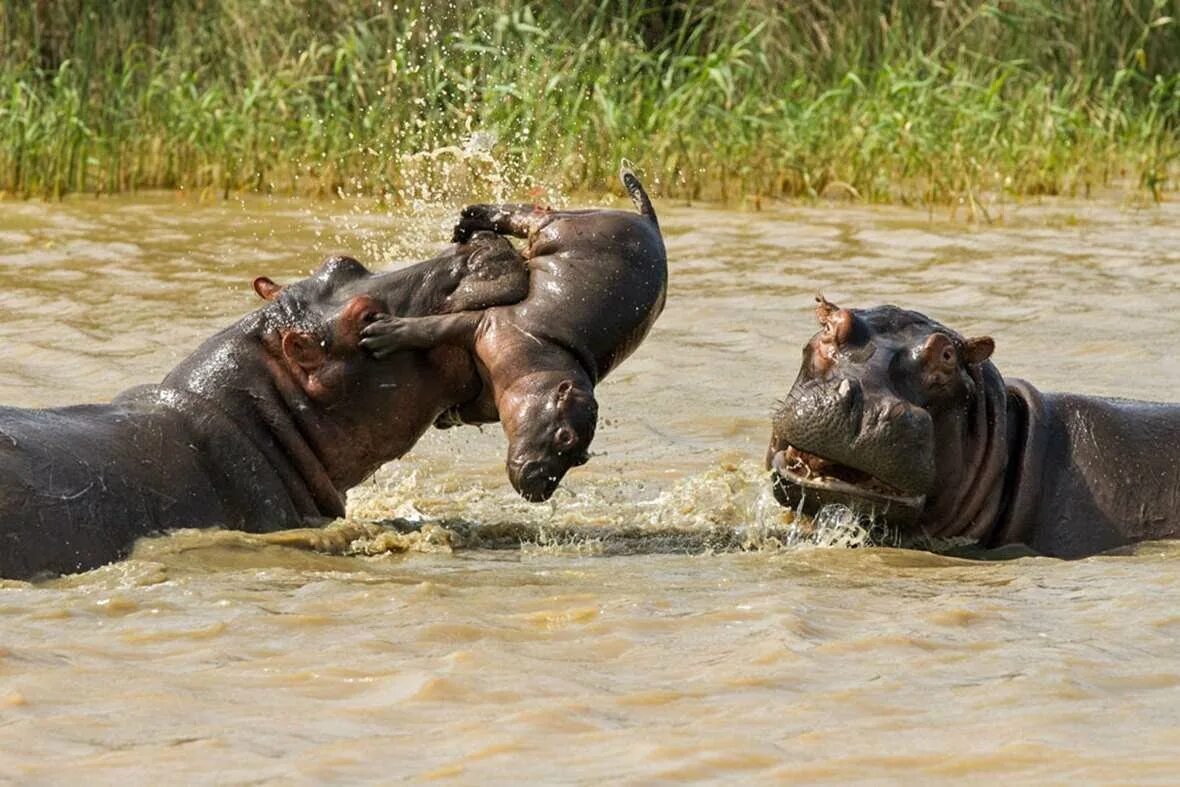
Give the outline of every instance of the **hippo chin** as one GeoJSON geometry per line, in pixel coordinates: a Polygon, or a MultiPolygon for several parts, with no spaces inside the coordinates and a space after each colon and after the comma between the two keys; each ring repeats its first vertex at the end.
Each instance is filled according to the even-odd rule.
{"type": "Polygon", "coordinates": [[[399,354],[377,362],[359,347],[361,329],[385,314],[420,315],[512,302],[527,294],[528,279],[523,260],[508,241],[488,232],[431,260],[388,273],[372,274],[353,258],[330,257],[311,278],[283,287],[262,276],[253,285],[267,304],[207,341],[159,383],[128,390],[110,403],[35,410],[0,407],[0,577],[15,578],[85,570],[124,556],[136,537],[171,528],[215,526],[264,532],[314,523],[344,514],[344,493],[385,462],[404,454],[443,411],[478,394],[480,381],[469,355],[453,348],[399,354]]]}
{"type": "Polygon", "coordinates": [[[823,329],[805,345],[799,376],[773,417],[767,463],[776,497],[781,504],[811,514],[834,502],[877,515],[902,535],[938,540],[968,539],[989,547],[1019,542],[1049,556],[1080,557],[1139,541],[1180,536],[1180,460],[1170,448],[1180,443],[1180,406],[1064,394],[1042,394],[1024,380],[1005,380],[989,360],[995,345],[990,337],[967,338],[918,313],[887,305],[865,310],[839,308],[820,297],[816,314],[823,329]]]}

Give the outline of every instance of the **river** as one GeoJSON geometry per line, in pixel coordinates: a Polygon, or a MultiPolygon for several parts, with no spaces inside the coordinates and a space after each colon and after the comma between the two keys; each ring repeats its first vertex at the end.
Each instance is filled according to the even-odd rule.
{"type": "MultiPolygon", "coordinates": [[[[1180,393],[1180,202],[1147,207],[1119,198],[991,205],[993,223],[968,221],[968,212],[845,205],[775,206],[748,212],[659,204],[671,267],[668,307],[644,345],[598,388],[602,416],[590,464],[572,471],[551,503],[531,506],[514,495],[503,472],[504,440],[498,426],[437,431],[350,495],[350,519],[320,534],[297,531],[271,538],[220,531],[187,531],[140,541],[130,559],[94,571],[33,584],[0,580],[0,779],[20,783],[292,783],[431,779],[472,783],[634,783],[710,779],[739,782],[1160,781],[1180,779],[1180,546],[1159,543],[1072,563],[1036,557],[982,561],[886,547],[846,549],[859,533],[838,523],[796,544],[790,515],[773,504],[762,467],[772,407],[794,380],[818,290],[839,305],[865,307],[887,302],[922,311],[964,333],[995,336],[997,367],[1046,389],[1175,401],[1180,393]],[[365,523],[392,518],[467,522],[467,538],[436,528],[404,536],[365,523]],[[526,539],[513,549],[470,549],[471,535],[502,529],[526,539]]],[[[349,203],[254,198],[221,202],[158,194],[49,203],[0,201],[0,403],[45,407],[106,399],[130,385],[155,381],[212,333],[259,304],[249,284],[258,274],[289,282],[341,249],[380,269],[427,256],[443,242],[450,205],[395,211],[349,203]]]]}

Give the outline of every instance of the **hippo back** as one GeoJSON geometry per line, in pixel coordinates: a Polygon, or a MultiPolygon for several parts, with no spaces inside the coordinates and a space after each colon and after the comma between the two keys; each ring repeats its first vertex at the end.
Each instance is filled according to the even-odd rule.
{"type": "Polygon", "coordinates": [[[186,434],[168,413],[131,404],[109,404],[34,410],[0,408],[0,577],[23,578],[46,572],[60,573],[86,569],[123,556],[135,537],[158,528],[158,523],[197,524],[195,513],[186,510],[200,497],[201,524],[217,523],[220,511],[203,503],[212,491],[193,481],[202,478],[192,449],[186,445],[186,434]]]}
{"type": "Polygon", "coordinates": [[[510,311],[514,322],[539,338],[550,340],[571,350],[594,367],[588,370],[597,381],[611,371],[638,347],[662,311],[666,299],[667,278],[666,251],[657,225],[647,217],[629,212],[611,210],[558,215],[540,231],[530,249],[531,280],[529,297],[520,304],[503,308],[510,311]]]}

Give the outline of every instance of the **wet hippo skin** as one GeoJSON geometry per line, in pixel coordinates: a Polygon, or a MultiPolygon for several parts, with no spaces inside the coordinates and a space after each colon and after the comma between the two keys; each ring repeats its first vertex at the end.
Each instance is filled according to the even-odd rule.
{"type": "Polygon", "coordinates": [[[767,461],[779,502],[812,514],[826,503],[841,503],[875,511],[903,534],[940,540],[967,539],[989,546],[1022,543],[1045,555],[1076,558],[1139,541],[1180,537],[1180,405],[1042,392],[1023,380],[1004,380],[990,359],[995,343],[989,337],[967,338],[918,313],[887,305],[865,310],[839,308],[821,298],[816,312],[823,329],[805,345],[803,363],[796,381],[774,415],[767,461]]]}
{"type": "Polygon", "coordinates": [[[530,269],[529,295],[519,303],[475,312],[381,320],[365,328],[363,344],[378,355],[408,348],[424,348],[453,344],[473,350],[484,386],[481,395],[449,411],[440,426],[501,421],[508,439],[507,472],[513,487],[529,501],[548,500],[570,468],[585,463],[597,423],[596,384],[638,347],[663,309],[667,286],[666,252],[652,203],[633,173],[625,169],[620,176],[639,213],[615,210],[552,211],[529,205],[473,205],[464,210],[454,238],[462,241],[472,232],[488,230],[529,239],[524,253],[530,269]]]}
{"type": "Polygon", "coordinates": [[[379,362],[358,347],[361,329],[384,314],[418,315],[511,302],[527,293],[527,269],[510,242],[492,233],[483,233],[431,260],[389,273],[373,274],[350,257],[329,258],[311,278],[283,287],[260,277],[253,286],[268,303],[205,342],[158,384],[130,389],[111,402],[50,409],[0,408],[0,577],[16,578],[89,569],[124,556],[136,537],[168,528],[218,526],[254,531],[276,530],[344,515],[344,492],[410,448],[441,412],[478,394],[481,384],[468,353],[452,347],[401,353],[379,362]]]}

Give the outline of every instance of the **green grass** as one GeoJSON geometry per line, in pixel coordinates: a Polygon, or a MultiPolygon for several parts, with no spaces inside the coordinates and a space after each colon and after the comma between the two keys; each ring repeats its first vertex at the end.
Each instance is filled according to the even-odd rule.
{"type": "Polygon", "coordinates": [[[673,197],[739,199],[841,193],[872,201],[948,202],[993,194],[1076,194],[1111,183],[1130,183],[1157,199],[1177,185],[1180,147],[1180,0],[1076,0],[948,0],[940,4],[857,0],[763,0],[708,2],[456,0],[448,4],[397,0],[0,0],[0,191],[23,196],[181,188],[224,195],[241,190],[304,194],[373,194],[392,201],[410,201],[446,188],[463,196],[541,186],[567,192],[611,188],[620,157],[637,161],[654,190],[673,197]]]}

